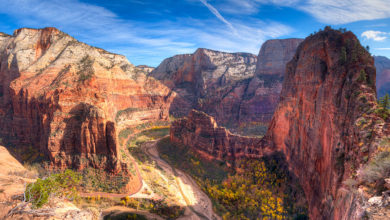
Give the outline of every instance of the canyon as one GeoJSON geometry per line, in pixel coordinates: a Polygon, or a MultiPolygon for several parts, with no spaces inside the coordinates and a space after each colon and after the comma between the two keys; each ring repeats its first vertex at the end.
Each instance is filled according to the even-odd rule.
{"type": "Polygon", "coordinates": [[[388,124],[374,112],[377,107],[376,100],[375,72],[374,59],[360,44],[353,32],[340,32],[329,28],[303,40],[287,67],[279,102],[264,139],[244,137],[231,134],[224,128],[218,126],[213,118],[203,113],[192,111],[188,117],[172,123],[170,137],[172,142],[185,144],[206,158],[212,158],[234,162],[242,157],[255,158],[274,152],[282,152],[285,156],[291,170],[298,178],[305,192],[309,207],[309,218],[314,219],[353,219],[362,218],[365,212],[362,202],[358,197],[343,186],[343,181],[356,174],[358,168],[363,166],[376,155],[379,147],[387,147],[384,139],[390,135],[388,124]],[[365,121],[363,127],[361,121],[365,121]]]}
{"type": "Polygon", "coordinates": [[[390,61],[384,57],[371,57],[352,32],[342,32],[328,28],[305,39],[268,40],[262,45],[258,56],[247,53],[227,53],[201,48],[190,54],[179,55],[166,59],[156,68],[143,65],[135,66],[124,57],[80,42],[55,28],[34,29],[22,28],[9,35],[0,33],[0,143],[8,148],[34,152],[26,159],[40,161],[44,157],[47,170],[71,168],[81,171],[90,167],[103,170],[110,174],[129,176],[129,182],[125,187],[129,195],[138,191],[143,183],[139,172],[130,172],[135,163],[128,159],[121,138],[121,131],[159,122],[167,123],[175,118],[170,128],[170,142],[188,146],[204,158],[227,162],[228,166],[234,167],[237,160],[248,158],[259,158],[278,152],[283,154],[291,171],[298,179],[306,195],[311,219],[337,219],[362,218],[365,208],[357,195],[350,192],[344,185],[345,181],[358,174],[358,170],[374,158],[390,134],[389,121],[378,116],[376,98],[388,92],[390,61]],[[255,126],[255,132],[242,132],[238,135],[237,128],[255,126]]]}
{"type": "Polygon", "coordinates": [[[125,187],[131,191],[138,190],[141,183],[136,173],[130,174],[131,162],[122,160],[117,136],[119,130],[127,126],[135,126],[142,123],[167,120],[170,98],[170,89],[152,78],[147,78],[145,72],[128,62],[124,56],[110,53],[102,49],[96,48],[80,42],[55,28],[33,29],[23,28],[15,31],[12,36],[4,34],[0,35],[0,134],[3,144],[17,151],[22,152],[22,158],[32,161],[46,158],[46,169],[63,169],[70,168],[82,170],[86,167],[91,167],[104,170],[110,173],[129,176],[131,182],[125,187]]]}
{"type": "Polygon", "coordinates": [[[227,53],[204,49],[199,49],[193,54],[178,55],[165,60],[149,75],[157,79],[177,93],[177,97],[173,101],[170,108],[170,113],[176,117],[182,117],[186,115],[193,109],[203,111],[215,117],[218,123],[222,124],[230,128],[245,124],[256,123],[262,123],[266,125],[270,120],[277,104],[285,71],[284,67],[291,58],[302,39],[286,39],[282,40],[269,40],[264,43],[257,58],[255,55],[243,53],[227,53]]]}

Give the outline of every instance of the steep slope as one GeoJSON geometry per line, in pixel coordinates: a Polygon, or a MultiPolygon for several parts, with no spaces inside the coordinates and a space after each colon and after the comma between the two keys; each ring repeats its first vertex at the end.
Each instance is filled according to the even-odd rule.
{"type": "Polygon", "coordinates": [[[240,105],[240,97],[242,97],[245,91],[246,85],[249,79],[254,76],[255,64],[257,60],[255,55],[242,53],[236,53],[232,54],[204,49],[198,49],[194,54],[182,55],[177,55],[164,61],[149,75],[161,81],[176,92],[178,96],[176,97],[171,106],[170,113],[176,117],[181,117],[187,115],[191,109],[205,109],[209,113],[217,117],[218,120],[225,122],[238,117],[240,105]]]}
{"type": "Polygon", "coordinates": [[[284,66],[292,57],[301,39],[287,39],[283,40],[271,40],[264,43],[259,53],[259,59],[254,55],[242,53],[226,53],[204,49],[198,49],[194,54],[180,55],[164,60],[161,65],[149,75],[161,81],[176,92],[178,96],[172,103],[170,111],[174,116],[179,117],[187,115],[191,109],[197,109],[205,112],[215,117],[218,122],[229,127],[236,127],[241,124],[241,126],[251,123],[262,123],[267,124],[271,119],[274,109],[277,104],[284,74],[284,66]]]}
{"type": "Polygon", "coordinates": [[[279,97],[285,72],[285,66],[293,57],[298,46],[304,39],[285,39],[281,40],[277,39],[278,40],[269,40],[264,43],[260,49],[256,66],[255,77],[253,77],[249,83],[244,95],[242,98],[242,102],[240,108],[240,115],[239,120],[244,123],[257,122],[269,123],[279,100],[279,97]]]}
{"type": "Polygon", "coordinates": [[[246,137],[233,134],[223,127],[218,127],[218,126],[214,118],[203,112],[192,110],[186,118],[179,119],[173,122],[170,131],[170,139],[172,143],[183,144],[190,147],[200,154],[206,155],[206,157],[220,160],[224,160],[229,162],[233,162],[238,159],[248,157],[260,157],[264,155],[263,148],[259,148],[261,140],[260,138],[252,137],[246,137]]]}
{"type": "Polygon", "coordinates": [[[87,45],[54,28],[36,29],[23,28],[15,31],[13,36],[0,35],[0,134],[6,141],[15,146],[30,145],[50,159],[52,165],[63,168],[72,167],[80,169],[87,166],[118,172],[125,166],[120,160],[119,147],[117,141],[117,133],[120,128],[131,124],[160,120],[166,120],[168,116],[170,89],[153,79],[147,79],[143,71],[128,62],[124,56],[113,54],[98,48],[87,45]]]}
{"type": "Polygon", "coordinates": [[[390,94],[390,61],[387,57],[381,56],[375,56],[375,64],[377,71],[377,78],[376,85],[377,89],[378,97],[383,97],[386,93],[390,94]]]}
{"type": "Polygon", "coordinates": [[[298,178],[305,192],[309,207],[310,219],[361,219],[369,206],[362,205],[368,194],[363,192],[365,188],[351,190],[343,185],[343,181],[360,175],[357,168],[367,167],[367,162],[375,159],[379,149],[384,152],[389,149],[388,139],[390,135],[389,123],[384,121],[377,113],[374,60],[366,50],[362,47],[354,34],[350,32],[344,33],[327,28],[327,29],[305,39],[300,45],[292,60],[288,63],[278,106],[273,117],[266,136],[254,146],[243,141],[232,144],[231,140],[241,138],[221,131],[209,117],[191,113],[187,119],[182,119],[172,124],[171,138],[173,142],[186,143],[204,156],[227,160],[242,157],[257,157],[273,152],[282,152],[285,156],[290,168],[298,178]]]}

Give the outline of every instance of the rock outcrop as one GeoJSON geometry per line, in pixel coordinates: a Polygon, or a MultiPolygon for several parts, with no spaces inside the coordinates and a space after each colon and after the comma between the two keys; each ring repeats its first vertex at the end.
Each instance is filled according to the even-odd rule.
{"type": "Polygon", "coordinates": [[[260,138],[252,137],[246,137],[233,134],[223,127],[218,127],[218,126],[214,118],[203,112],[192,110],[186,118],[179,119],[173,122],[170,131],[171,142],[176,143],[183,144],[190,147],[202,155],[208,155],[205,157],[211,157],[215,159],[233,162],[237,159],[245,157],[261,157],[264,153],[264,148],[259,148],[261,140],[260,138]]]}
{"type": "Polygon", "coordinates": [[[265,138],[256,141],[254,145],[241,139],[232,145],[230,140],[233,139],[226,130],[217,127],[212,119],[192,112],[187,119],[182,119],[172,124],[171,140],[180,143],[184,143],[209,156],[220,159],[226,159],[223,152],[229,152],[227,159],[235,159],[233,155],[256,157],[272,152],[282,152],[285,156],[290,168],[298,178],[305,192],[309,206],[309,214],[311,219],[354,219],[361,218],[364,212],[364,208],[357,194],[352,193],[342,186],[343,181],[357,173],[357,168],[361,167],[374,156],[377,148],[381,144],[380,139],[389,135],[388,126],[375,112],[376,106],[375,69],[373,58],[360,44],[355,35],[351,32],[344,33],[327,28],[327,29],[307,38],[300,44],[294,57],[287,65],[280,100],[265,138]],[[259,152],[258,156],[246,152],[259,152]],[[238,150],[242,154],[235,154],[238,150]]]}
{"type": "Polygon", "coordinates": [[[376,56],[374,57],[375,61],[375,64],[377,72],[377,82],[376,80],[377,93],[378,97],[382,97],[386,94],[390,94],[390,61],[387,57],[381,56],[376,56]]]}
{"type": "Polygon", "coordinates": [[[292,57],[301,39],[287,39],[283,40],[272,40],[265,42],[260,51],[259,58],[251,54],[241,53],[227,53],[203,49],[198,49],[194,54],[178,55],[163,61],[164,62],[149,75],[159,80],[176,92],[177,96],[171,106],[170,113],[177,117],[181,117],[187,115],[193,109],[203,111],[213,116],[220,123],[229,127],[247,123],[252,123],[261,122],[267,124],[271,119],[274,110],[277,104],[284,74],[284,66],[292,57]]]}
{"type": "Polygon", "coordinates": [[[154,70],[156,68],[145,65],[139,65],[135,67],[137,67],[137,68],[143,71],[147,74],[148,74],[154,70]]]}
{"type": "Polygon", "coordinates": [[[285,39],[281,40],[269,40],[264,43],[261,48],[258,56],[258,60],[256,66],[255,76],[250,81],[242,98],[242,102],[240,108],[240,115],[239,119],[241,123],[246,123],[261,122],[268,124],[272,117],[275,109],[279,101],[279,97],[285,73],[285,66],[293,57],[298,46],[304,39],[285,39]]]}
{"type": "Polygon", "coordinates": [[[181,117],[186,115],[193,109],[198,109],[207,110],[208,113],[215,116],[219,121],[224,122],[230,121],[237,118],[239,114],[240,104],[241,98],[245,92],[245,89],[248,82],[254,75],[257,59],[255,55],[243,53],[227,53],[204,49],[198,49],[194,54],[178,55],[163,61],[150,75],[159,80],[176,92],[177,96],[173,101],[169,112],[176,117],[181,117]]]}
{"type": "Polygon", "coordinates": [[[276,150],[281,151],[285,154],[290,167],[300,180],[308,200],[311,219],[343,219],[352,213],[346,213],[347,206],[336,205],[335,201],[339,199],[341,193],[340,189],[342,181],[351,176],[354,171],[354,167],[359,167],[363,162],[363,157],[368,155],[376,149],[371,144],[376,134],[374,127],[375,123],[368,123],[363,131],[357,124],[364,115],[366,120],[375,121],[380,119],[371,113],[376,104],[375,77],[374,60],[366,50],[362,47],[354,34],[350,32],[343,33],[332,30],[326,30],[307,38],[299,47],[292,61],[288,64],[280,102],[275,113],[266,137],[276,150]],[[367,150],[364,154],[358,148],[367,146],[367,150]],[[369,135],[364,131],[371,131],[369,135]]]}
{"type": "Polygon", "coordinates": [[[160,120],[167,120],[170,100],[170,89],[152,78],[148,79],[144,71],[137,68],[126,60],[124,56],[113,54],[98,48],[87,45],[54,28],[36,29],[23,28],[15,31],[13,36],[0,35],[0,136],[14,146],[29,145],[48,157],[52,165],[60,168],[71,167],[81,169],[86,166],[90,166],[115,172],[124,171],[119,152],[119,146],[117,142],[117,132],[123,127],[134,124],[160,120]]]}

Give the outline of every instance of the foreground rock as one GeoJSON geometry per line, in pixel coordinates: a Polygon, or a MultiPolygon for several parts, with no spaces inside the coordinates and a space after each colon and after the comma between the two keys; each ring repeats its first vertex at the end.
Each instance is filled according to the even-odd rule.
{"type": "Polygon", "coordinates": [[[18,146],[30,146],[36,151],[47,157],[55,168],[64,168],[69,167],[80,169],[90,166],[116,173],[120,172],[124,174],[128,173],[127,166],[121,160],[120,150],[117,141],[118,128],[142,123],[168,119],[170,89],[155,80],[146,78],[145,72],[128,62],[124,56],[111,53],[85,44],[54,28],[36,29],[23,28],[15,31],[13,36],[0,35],[0,135],[9,145],[18,146]]]}
{"type": "Polygon", "coordinates": [[[200,151],[202,155],[225,159],[237,158],[229,155],[238,155],[252,157],[257,157],[269,152],[276,151],[283,152],[291,169],[298,178],[305,192],[309,206],[309,214],[311,219],[361,219],[368,208],[363,206],[362,195],[356,194],[343,187],[342,182],[356,174],[357,168],[361,167],[377,154],[377,147],[383,145],[384,139],[390,135],[389,124],[375,114],[376,102],[375,73],[374,60],[366,50],[362,47],[354,34],[350,32],[343,33],[328,29],[313,36],[309,37],[299,46],[293,59],[288,64],[279,103],[265,138],[253,145],[245,142],[249,139],[230,135],[222,128],[217,128],[215,122],[210,117],[194,112],[190,114],[188,119],[182,119],[172,124],[171,141],[184,143],[200,151]],[[218,156],[225,153],[229,157],[218,156]],[[239,140],[232,144],[231,140],[239,140]]]}

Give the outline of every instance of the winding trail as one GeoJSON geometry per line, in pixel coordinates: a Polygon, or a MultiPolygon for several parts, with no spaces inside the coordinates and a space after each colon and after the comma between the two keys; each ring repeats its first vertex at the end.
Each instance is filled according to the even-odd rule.
{"type": "Polygon", "coordinates": [[[208,197],[199,187],[196,183],[190,176],[179,170],[174,168],[166,162],[160,158],[157,148],[157,142],[162,139],[159,139],[155,141],[151,141],[146,143],[141,146],[142,150],[153,160],[166,172],[174,176],[177,184],[179,188],[181,196],[183,197],[187,205],[186,215],[179,219],[192,219],[219,220],[220,218],[213,210],[211,201],[208,197]]]}

